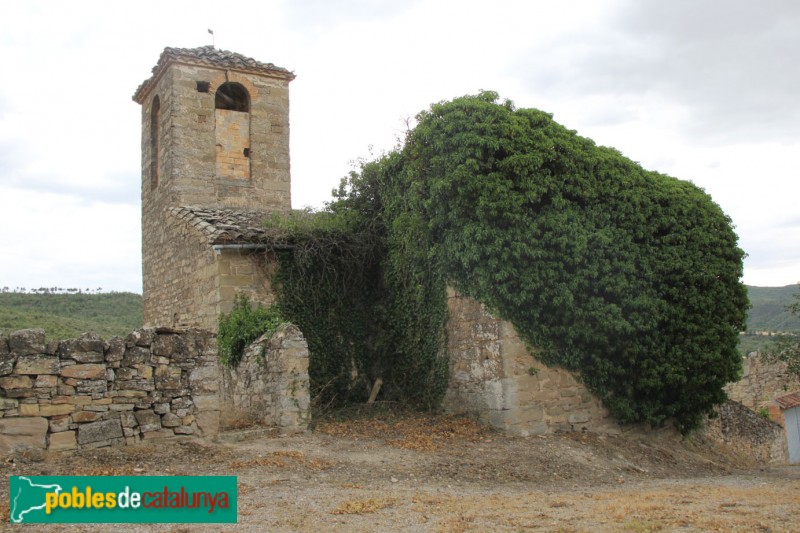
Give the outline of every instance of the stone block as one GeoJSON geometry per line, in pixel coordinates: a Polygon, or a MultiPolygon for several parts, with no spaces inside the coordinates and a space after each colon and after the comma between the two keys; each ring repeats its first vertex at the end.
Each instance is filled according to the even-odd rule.
{"type": "Polygon", "coordinates": [[[82,445],[87,444],[100,442],[123,437],[122,428],[119,420],[107,420],[79,425],[78,432],[78,443],[82,445]]]}
{"type": "Polygon", "coordinates": [[[134,368],[122,367],[115,371],[117,381],[118,380],[129,380],[134,379],[138,376],[138,372],[134,368]]]}
{"type": "Polygon", "coordinates": [[[25,375],[11,375],[13,376],[0,377],[0,388],[5,389],[10,389],[31,388],[33,384],[32,380],[29,376],[25,375]]]}
{"type": "Polygon", "coordinates": [[[188,397],[179,397],[175,398],[171,401],[171,405],[173,410],[182,409],[188,409],[194,405],[194,402],[188,397]]]}
{"type": "Polygon", "coordinates": [[[133,367],[134,365],[141,364],[148,362],[150,357],[150,351],[145,348],[137,346],[126,348],[121,363],[122,367],[133,367]]]}
{"type": "Polygon", "coordinates": [[[161,334],[155,336],[151,348],[153,355],[168,357],[175,360],[185,360],[187,353],[186,346],[181,336],[172,334],[161,334]]]}
{"type": "Polygon", "coordinates": [[[45,374],[56,375],[59,373],[60,367],[59,358],[55,356],[39,355],[21,355],[17,360],[15,370],[16,374],[37,375],[45,374]]]}
{"type": "Polygon", "coordinates": [[[107,381],[104,379],[95,379],[79,380],[76,387],[77,394],[84,394],[103,393],[107,392],[107,381]]]}
{"type": "Polygon", "coordinates": [[[16,417],[12,418],[0,418],[0,454],[8,453],[20,447],[31,447],[43,449],[46,447],[46,438],[48,426],[48,420],[42,417],[16,417]]]}
{"type": "Polygon", "coordinates": [[[58,383],[58,377],[54,375],[41,375],[36,378],[34,385],[34,387],[39,388],[53,388],[57,387],[58,383]]]}
{"type": "Polygon", "coordinates": [[[148,395],[148,391],[138,390],[117,390],[110,393],[112,397],[116,399],[119,398],[138,398],[145,397],[148,395]]]}
{"type": "Polygon", "coordinates": [[[66,396],[67,395],[74,395],[76,391],[74,386],[72,386],[64,384],[59,384],[57,387],[57,394],[66,396]]]}
{"type": "Polygon", "coordinates": [[[119,412],[128,411],[133,411],[135,407],[136,403],[117,403],[111,405],[108,407],[110,411],[115,411],[119,412]]]}
{"type": "Polygon", "coordinates": [[[15,409],[19,406],[19,400],[15,399],[4,398],[0,398],[0,410],[15,409]]]}
{"type": "Polygon", "coordinates": [[[125,341],[126,347],[140,346],[141,347],[149,347],[151,344],[155,335],[155,330],[151,328],[144,328],[132,332],[126,337],[125,341]]]}
{"type": "Polygon", "coordinates": [[[65,432],[54,433],[49,436],[49,444],[48,448],[53,451],[72,450],[77,448],[76,431],[63,431],[65,432]]]}
{"type": "Polygon", "coordinates": [[[135,367],[137,371],[139,378],[144,379],[151,379],[153,376],[153,367],[145,364],[136,364],[135,367]]]}
{"type": "MultiPolygon", "coordinates": [[[[13,353],[5,352],[7,353],[0,353],[0,376],[4,376],[12,373],[17,360],[17,355],[13,353]]],[[[6,339],[0,338],[0,341],[4,341],[6,339]]]]}
{"type": "Polygon", "coordinates": [[[120,416],[120,420],[123,428],[132,428],[136,426],[137,422],[135,417],[133,413],[128,411],[119,412],[120,416]]]}
{"type": "Polygon", "coordinates": [[[164,378],[154,378],[155,388],[159,390],[166,391],[175,391],[183,389],[180,378],[170,377],[164,378]]]}
{"type": "Polygon", "coordinates": [[[161,429],[161,417],[152,410],[147,409],[145,410],[134,411],[134,415],[138,423],[142,433],[157,431],[161,429]]]}
{"type": "Polygon", "coordinates": [[[180,426],[173,428],[174,433],[177,435],[189,435],[194,433],[194,427],[188,426],[180,426]]]}
{"type": "Polygon", "coordinates": [[[104,342],[94,334],[84,334],[84,336],[74,339],[63,341],[59,344],[57,355],[62,359],[70,359],[82,363],[100,363],[104,361],[104,342]]]}
{"type": "Polygon", "coordinates": [[[68,415],[59,415],[57,416],[50,417],[49,422],[49,429],[51,433],[55,433],[64,431],[68,430],[71,422],[71,417],[68,415]]]}
{"type": "Polygon", "coordinates": [[[24,404],[20,404],[18,408],[18,412],[19,416],[40,416],[39,404],[34,403],[28,403],[24,404]]]}
{"type": "Polygon", "coordinates": [[[6,396],[9,398],[24,398],[37,397],[38,390],[33,388],[22,388],[18,389],[6,389],[6,396]]]}
{"type": "Polygon", "coordinates": [[[208,437],[213,436],[219,433],[220,419],[220,411],[204,411],[196,414],[196,423],[204,437],[208,437]]]}
{"type": "Polygon", "coordinates": [[[113,337],[108,342],[104,353],[105,361],[110,362],[117,362],[122,361],[125,350],[125,341],[119,337],[113,337]]]}
{"type": "Polygon", "coordinates": [[[62,415],[71,413],[75,410],[75,406],[68,404],[59,404],[55,405],[39,405],[39,412],[41,416],[45,416],[47,417],[57,415],[62,415]]]}
{"type": "Polygon", "coordinates": [[[63,368],[61,372],[62,377],[89,380],[106,380],[106,366],[103,364],[90,363],[88,364],[77,364],[69,366],[63,368]]]}
{"type": "Polygon", "coordinates": [[[170,428],[176,427],[181,425],[181,418],[175,414],[171,413],[165,413],[161,418],[161,424],[163,427],[170,428]]]}
{"type": "Polygon", "coordinates": [[[45,353],[46,349],[45,342],[45,333],[43,329],[23,329],[10,334],[8,338],[8,344],[10,351],[15,353],[20,356],[24,356],[45,353]]]}
{"type": "Polygon", "coordinates": [[[101,418],[102,415],[99,413],[91,411],[80,411],[72,413],[72,421],[75,423],[84,423],[93,422],[101,418]]]}
{"type": "Polygon", "coordinates": [[[148,391],[152,391],[155,389],[155,385],[152,380],[133,379],[129,380],[119,380],[115,381],[117,390],[127,390],[148,391]]]}
{"type": "Polygon", "coordinates": [[[154,404],[153,408],[155,413],[162,415],[167,413],[170,411],[170,407],[169,403],[156,403],[158,404],[154,404]]]}

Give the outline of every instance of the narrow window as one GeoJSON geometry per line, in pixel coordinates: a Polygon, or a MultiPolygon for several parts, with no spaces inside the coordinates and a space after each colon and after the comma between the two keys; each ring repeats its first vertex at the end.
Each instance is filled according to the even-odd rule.
{"type": "Polygon", "coordinates": [[[240,83],[229,82],[222,84],[215,92],[215,127],[216,161],[216,176],[232,179],[250,179],[251,175],[250,144],[250,97],[246,89],[240,83]]]}
{"type": "Polygon", "coordinates": [[[153,100],[151,107],[150,150],[150,170],[151,188],[157,187],[159,175],[160,122],[160,98],[156,95],[153,100]]]}

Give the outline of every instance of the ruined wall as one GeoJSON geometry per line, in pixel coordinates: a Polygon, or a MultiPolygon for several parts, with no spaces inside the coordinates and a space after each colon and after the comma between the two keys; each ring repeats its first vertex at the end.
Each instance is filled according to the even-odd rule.
{"type": "MultiPolygon", "coordinates": [[[[93,334],[86,334],[77,339],[46,343],[43,330],[20,330],[0,339],[0,454],[21,446],[59,450],[131,445],[143,440],[184,436],[212,437],[219,432],[222,399],[231,397],[219,362],[215,335],[198,329],[180,332],[162,329],[136,330],[124,339],[116,337],[106,341],[93,334]]],[[[308,389],[306,348],[306,374],[301,373],[302,365],[291,358],[302,358],[304,342],[297,330],[276,340],[276,352],[266,352],[271,378],[264,386],[251,380],[250,401],[261,406],[272,404],[271,417],[281,424],[300,428],[306,416],[300,391],[308,389]],[[283,356],[291,356],[288,363],[281,362],[283,356]]],[[[249,392],[234,387],[242,397],[249,392]]]]}
{"type": "Polygon", "coordinates": [[[567,371],[557,368],[548,368],[533,357],[519,337],[512,324],[493,317],[482,304],[448,288],[448,300],[447,347],[450,369],[450,380],[443,405],[447,412],[477,415],[483,421],[518,435],[541,434],[564,430],[587,430],[610,433],[620,431],[619,427],[599,401],[567,371]]]}
{"type": "Polygon", "coordinates": [[[783,424],[783,415],[779,407],[774,402],[775,398],[800,389],[800,379],[790,377],[785,363],[766,363],[759,354],[753,353],[744,358],[743,364],[744,368],[742,378],[737,382],[727,385],[725,389],[729,398],[755,411],[765,408],[769,409],[770,419],[783,424]]]}
{"type": "Polygon", "coordinates": [[[229,417],[237,418],[242,417],[267,425],[279,427],[283,432],[305,431],[310,421],[309,407],[310,395],[308,370],[309,358],[307,343],[299,329],[292,324],[284,324],[271,336],[263,336],[248,347],[238,367],[234,369],[224,368],[224,410],[229,417]]]}

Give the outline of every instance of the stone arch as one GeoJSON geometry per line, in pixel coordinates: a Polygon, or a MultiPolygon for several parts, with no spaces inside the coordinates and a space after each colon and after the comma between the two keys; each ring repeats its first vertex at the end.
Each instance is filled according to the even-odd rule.
{"type": "Polygon", "coordinates": [[[241,112],[250,112],[250,95],[246,88],[241,84],[237,82],[226,82],[217,88],[215,95],[215,108],[218,109],[241,112]]]}

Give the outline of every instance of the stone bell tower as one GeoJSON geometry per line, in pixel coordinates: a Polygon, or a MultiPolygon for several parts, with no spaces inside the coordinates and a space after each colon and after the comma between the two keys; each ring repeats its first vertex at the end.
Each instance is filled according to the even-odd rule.
{"type": "Polygon", "coordinates": [[[152,72],[152,76],[141,84],[132,99],[142,106],[141,176],[144,319],[146,325],[207,325],[208,320],[191,320],[200,312],[181,308],[210,303],[219,312],[219,287],[190,288],[184,285],[201,282],[192,277],[212,260],[188,258],[199,245],[190,243],[173,222],[176,208],[193,214],[203,209],[267,214],[290,211],[289,84],[296,76],[288,70],[235,53],[207,46],[193,49],[165,48],[152,72]]]}

